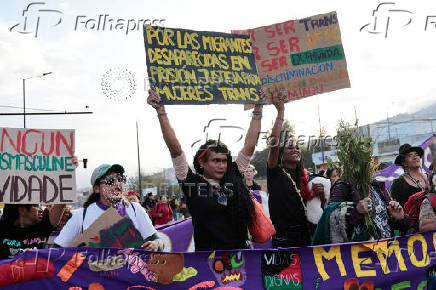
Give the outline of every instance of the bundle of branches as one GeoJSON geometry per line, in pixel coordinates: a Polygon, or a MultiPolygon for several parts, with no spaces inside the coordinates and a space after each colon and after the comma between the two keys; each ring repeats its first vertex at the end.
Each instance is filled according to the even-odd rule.
{"type": "Polygon", "coordinates": [[[366,137],[359,133],[358,127],[354,127],[341,121],[337,131],[337,143],[338,141],[337,150],[338,150],[337,154],[342,166],[338,169],[338,173],[342,180],[347,181],[354,186],[354,187],[360,194],[360,199],[367,197],[370,191],[371,184],[373,179],[372,175],[372,157],[373,145],[371,137],[366,137]]]}
{"type": "MultiPolygon", "coordinates": [[[[360,199],[366,198],[369,194],[371,189],[371,184],[373,180],[373,169],[372,156],[373,146],[372,139],[361,134],[356,126],[354,127],[341,121],[337,131],[337,148],[338,152],[337,153],[341,166],[337,169],[338,173],[342,180],[347,181],[360,193],[360,199]]],[[[368,233],[371,237],[368,239],[376,239],[380,238],[380,234],[369,213],[365,214],[364,223],[368,233]]]]}

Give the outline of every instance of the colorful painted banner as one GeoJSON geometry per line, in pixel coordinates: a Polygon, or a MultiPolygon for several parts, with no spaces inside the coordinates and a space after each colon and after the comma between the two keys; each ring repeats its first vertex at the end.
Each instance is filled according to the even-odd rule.
{"type": "Polygon", "coordinates": [[[263,102],[260,98],[260,80],[257,74],[251,41],[248,36],[213,32],[208,32],[148,26],[144,30],[144,38],[146,53],[148,77],[151,85],[162,100],[164,104],[205,104],[258,103],[263,102]]]}
{"type": "Polygon", "coordinates": [[[340,29],[336,12],[331,12],[326,14],[317,15],[298,20],[293,20],[248,30],[232,30],[233,33],[249,34],[253,43],[253,50],[255,55],[257,69],[262,85],[267,95],[267,102],[270,102],[271,91],[283,91],[288,97],[288,101],[294,100],[314,95],[350,87],[344,50],[342,46],[340,29]]]}
{"type": "MultiPolygon", "coordinates": [[[[382,170],[376,174],[376,179],[379,181],[384,181],[387,189],[389,190],[392,184],[394,179],[395,179],[404,173],[403,168],[394,164],[382,170]]],[[[431,144],[436,144],[436,134],[434,134],[426,140],[419,146],[424,150],[424,154],[421,160],[421,166],[426,173],[430,172],[429,168],[432,163],[432,150],[434,151],[436,150],[436,146],[431,144]]],[[[433,152],[433,155],[436,156],[436,152],[433,152]]]]}
{"type": "MultiPolygon", "coordinates": [[[[155,227],[158,231],[159,237],[164,241],[165,245],[165,252],[195,252],[195,245],[193,235],[193,227],[191,218],[181,220],[177,221],[167,224],[155,227]]],[[[263,207],[265,211],[269,217],[268,200],[268,196],[266,192],[256,190],[251,192],[257,200],[263,207]]],[[[268,249],[272,247],[272,242],[270,240],[264,243],[252,243],[253,248],[258,249],[268,249]]]]}
{"type": "Polygon", "coordinates": [[[426,289],[428,271],[429,280],[434,280],[435,262],[436,231],[407,236],[397,237],[393,239],[362,243],[352,243],[283,249],[211,251],[191,253],[154,253],[131,249],[107,248],[64,248],[46,249],[21,253],[13,259],[0,261],[0,287],[7,289],[86,289],[255,289],[401,289],[426,289]]]}
{"type": "Polygon", "coordinates": [[[74,153],[74,130],[53,130],[17,128],[0,128],[0,203],[24,203],[28,204],[51,203],[70,203],[76,201],[75,169],[72,161],[72,157],[74,153]]]}

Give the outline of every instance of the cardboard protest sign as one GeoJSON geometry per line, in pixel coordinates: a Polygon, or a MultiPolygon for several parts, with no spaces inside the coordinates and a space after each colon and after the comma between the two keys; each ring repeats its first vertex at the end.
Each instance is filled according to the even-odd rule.
{"type": "Polygon", "coordinates": [[[129,217],[121,217],[117,211],[117,210],[112,207],[108,209],[88,228],[75,240],[68,247],[108,247],[131,248],[139,248],[143,243],[143,239],[139,231],[135,227],[133,223],[129,217]]]}
{"type": "Polygon", "coordinates": [[[74,130],[38,129],[14,128],[0,128],[0,202],[9,203],[23,203],[28,204],[51,203],[70,203],[76,201],[75,168],[72,161],[72,157],[74,153],[74,130]]]}
{"type": "Polygon", "coordinates": [[[258,103],[262,102],[260,95],[260,80],[257,74],[251,41],[248,36],[213,32],[208,32],[147,26],[144,31],[144,39],[146,51],[147,71],[151,86],[161,98],[164,104],[205,104],[258,103]]]}
{"type": "Polygon", "coordinates": [[[314,95],[350,87],[346,61],[344,51],[342,46],[340,29],[336,12],[325,13],[298,20],[290,20],[282,23],[246,30],[234,30],[233,33],[242,33],[249,34],[253,43],[253,49],[256,60],[257,71],[261,80],[262,87],[267,95],[267,102],[271,103],[271,93],[280,91],[284,93],[288,101],[299,99],[314,95]]]}

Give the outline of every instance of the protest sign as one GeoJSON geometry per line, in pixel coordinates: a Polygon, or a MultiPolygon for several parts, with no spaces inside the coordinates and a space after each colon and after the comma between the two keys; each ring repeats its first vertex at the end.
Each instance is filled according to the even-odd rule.
{"type": "Polygon", "coordinates": [[[148,75],[151,86],[162,100],[163,104],[209,104],[256,103],[262,102],[260,95],[260,80],[257,74],[251,41],[248,36],[213,32],[208,32],[147,26],[144,30],[144,38],[146,53],[148,75]]]}
{"type": "Polygon", "coordinates": [[[115,208],[110,207],[88,228],[75,240],[68,247],[122,247],[129,248],[140,247],[143,243],[143,239],[140,233],[136,228],[130,218],[126,217],[122,218],[115,208]]]}
{"type": "Polygon", "coordinates": [[[315,289],[319,290],[328,289],[379,289],[383,290],[400,289],[425,289],[428,280],[434,284],[436,232],[426,232],[390,239],[370,242],[350,243],[283,249],[235,250],[207,251],[191,253],[153,253],[135,249],[99,248],[55,248],[24,252],[12,259],[0,261],[0,285],[9,289],[20,289],[24,287],[36,289],[315,289]]]}
{"type": "Polygon", "coordinates": [[[14,128],[0,128],[0,202],[9,203],[23,203],[28,204],[51,203],[70,203],[76,201],[75,168],[72,161],[72,157],[74,153],[74,130],[38,129],[14,128]]]}
{"type": "Polygon", "coordinates": [[[262,85],[267,97],[267,102],[271,103],[271,93],[280,91],[284,93],[289,101],[336,90],[350,87],[344,51],[342,46],[340,29],[336,12],[325,13],[298,20],[293,20],[248,30],[235,30],[231,32],[249,34],[253,43],[253,49],[256,60],[257,69],[262,85]]]}

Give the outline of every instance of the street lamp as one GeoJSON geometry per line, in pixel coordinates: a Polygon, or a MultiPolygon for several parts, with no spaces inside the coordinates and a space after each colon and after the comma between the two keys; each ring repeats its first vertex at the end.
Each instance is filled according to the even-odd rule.
{"type": "Polygon", "coordinates": [[[31,77],[23,78],[23,110],[24,124],[24,128],[26,128],[26,110],[25,93],[25,81],[29,79],[38,78],[43,77],[52,73],[53,72],[46,72],[48,73],[44,73],[41,75],[33,76],[31,77]]]}

